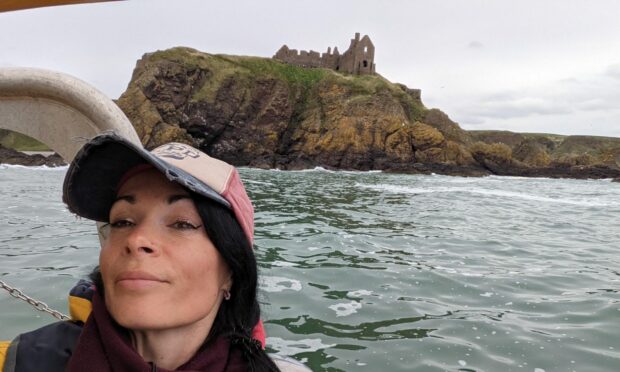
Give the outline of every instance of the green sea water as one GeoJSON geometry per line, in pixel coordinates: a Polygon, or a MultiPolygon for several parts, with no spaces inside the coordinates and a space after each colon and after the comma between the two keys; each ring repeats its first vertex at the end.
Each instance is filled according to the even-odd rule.
{"type": "MultiPolygon", "coordinates": [[[[532,179],[504,177],[469,178],[324,171],[287,172],[246,169],[240,170],[256,209],[256,245],[261,277],[261,295],[269,351],[299,359],[315,371],[620,371],[620,185],[609,181],[532,179]]],[[[73,217],[61,203],[61,184],[66,170],[0,166],[0,279],[66,313],[66,297],[70,288],[96,265],[99,247],[93,223],[73,217]]],[[[54,321],[51,317],[0,291],[0,339],[11,339],[17,334],[54,321]]]]}

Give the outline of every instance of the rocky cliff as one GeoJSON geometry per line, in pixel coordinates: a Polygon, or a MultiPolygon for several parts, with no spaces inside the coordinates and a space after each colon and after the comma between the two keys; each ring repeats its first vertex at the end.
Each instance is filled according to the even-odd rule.
{"type": "Polygon", "coordinates": [[[187,142],[214,156],[237,165],[267,168],[297,169],[321,166],[328,168],[365,170],[378,169],[392,171],[470,175],[503,174],[535,176],[600,177],[619,177],[620,173],[617,162],[620,151],[620,139],[601,139],[519,134],[502,132],[466,132],[441,111],[424,107],[417,91],[400,84],[391,83],[380,76],[351,76],[324,69],[306,69],[263,58],[206,54],[189,48],[174,48],[144,55],[138,62],[128,87],[117,102],[133,123],[145,147],[151,148],[168,141],[187,142]]]}

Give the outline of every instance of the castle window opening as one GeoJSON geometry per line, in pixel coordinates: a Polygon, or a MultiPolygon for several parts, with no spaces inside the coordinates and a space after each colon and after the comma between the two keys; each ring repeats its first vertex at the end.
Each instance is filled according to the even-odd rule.
{"type": "Polygon", "coordinates": [[[368,52],[368,48],[366,45],[364,48],[364,53],[367,53],[368,52]]]}
{"type": "Polygon", "coordinates": [[[363,67],[366,67],[364,68],[368,67],[368,64],[366,60],[364,60],[363,63],[363,67]]]}

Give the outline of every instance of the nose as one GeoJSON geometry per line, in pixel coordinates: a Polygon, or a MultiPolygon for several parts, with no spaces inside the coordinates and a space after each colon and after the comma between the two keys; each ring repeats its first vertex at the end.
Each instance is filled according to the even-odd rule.
{"type": "Polygon", "coordinates": [[[133,227],[127,237],[125,244],[125,253],[127,254],[155,256],[160,253],[159,245],[157,241],[157,228],[146,222],[142,222],[142,223],[133,227]]]}

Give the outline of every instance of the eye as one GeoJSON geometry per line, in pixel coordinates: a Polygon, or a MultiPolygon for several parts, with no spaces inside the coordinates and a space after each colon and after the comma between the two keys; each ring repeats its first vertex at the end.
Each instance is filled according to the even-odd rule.
{"type": "Polygon", "coordinates": [[[203,225],[195,225],[192,223],[187,221],[181,220],[179,220],[168,226],[176,229],[183,230],[194,230],[198,229],[203,225]]]}
{"type": "Polygon", "coordinates": [[[122,219],[110,223],[109,226],[112,228],[121,228],[130,227],[134,225],[135,224],[131,221],[126,219],[122,219]]]}

